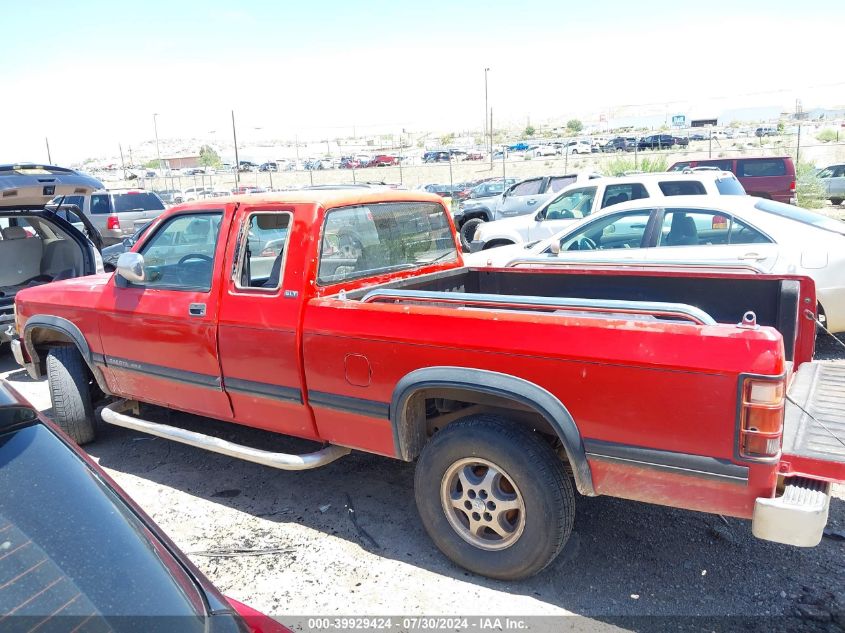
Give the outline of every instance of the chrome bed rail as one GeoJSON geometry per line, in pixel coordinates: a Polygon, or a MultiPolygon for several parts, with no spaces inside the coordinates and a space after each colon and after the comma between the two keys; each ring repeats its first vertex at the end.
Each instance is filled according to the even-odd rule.
{"type": "MultiPolygon", "coordinates": [[[[366,293],[361,299],[361,303],[370,303],[378,301],[398,303],[406,302],[459,305],[470,307],[479,307],[528,310],[567,310],[587,312],[641,315],[684,319],[700,325],[715,325],[716,321],[708,314],[699,308],[687,304],[649,301],[638,301],[505,295],[387,289],[375,289],[366,293]]],[[[608,318],[619,318],[613,314],[608,318]]]]}

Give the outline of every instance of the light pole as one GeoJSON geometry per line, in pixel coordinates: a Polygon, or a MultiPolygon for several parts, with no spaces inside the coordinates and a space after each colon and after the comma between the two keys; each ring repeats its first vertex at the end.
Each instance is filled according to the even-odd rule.
{"type": "Polygon", "coordinates": [[[231,113],[232,121],[233,139],[234,143],[235,163],[235,185],[237,190],[239,187],[239,181],[240,165],[238,153],[238,149],[236,132],[234,111],[232,109],[231,113]]]}
{"type": "MultiPolygon", "coordinates": [[[[488,135],[488,119],[489,115],[488,102],[488,73],[490,68],[485,66],[484,71],[485,102],[484,128],[484,132],[485,142],[486,145],[486,138],[488,135]]],[[[492,168],[492,142],[490,146],[491,156],[491,170],[492,168]]]]}
{"type": "Polygon", "coordinates": [[[160,171],[162,171],[162,163],[160,154],[159,141],[157,130],[157,118],[158,114],[154,112],[153,116],[155,137],[156,143],[157,156],[159,168],[160,171]]]}
{"type": "Polygon", "coordinates": [[[489,67],[484,67],[484,77],[485,99],[485,104],[484,127],[484,136],[486,139],[488,127],[487,129],[488,111],[488,77],[489,67]]]}

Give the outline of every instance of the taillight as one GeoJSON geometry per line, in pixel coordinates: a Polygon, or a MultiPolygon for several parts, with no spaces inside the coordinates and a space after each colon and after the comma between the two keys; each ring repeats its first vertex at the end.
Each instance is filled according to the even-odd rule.
{"type": "Polygon", "coordinates": [[[743,383],[742,393],[739,452],[742,457],[753,458],[770,458],[775,457],[780,453],[783,432],[785,392],[784,380],[764,380],[748,378],[743,383]]]}
{"type": "Polygon", "coordinates": [[[119,230],[120,226],[119,217],[116,215],[110,215],[107,220],[107,229],[112,230],[119,230]]]}
{"type": "Polygon", "coordinates": [[[796,180],[792,180],[790,186],[790,190],[793,194],[796,190],[796,180]]]}
{"type": "Polygon", "coordinates": [[[259,256],[264,257],[274,257],[278,256],[279,252],[275,249],[271,247],[267,247],[261,251],[259,256]]]}

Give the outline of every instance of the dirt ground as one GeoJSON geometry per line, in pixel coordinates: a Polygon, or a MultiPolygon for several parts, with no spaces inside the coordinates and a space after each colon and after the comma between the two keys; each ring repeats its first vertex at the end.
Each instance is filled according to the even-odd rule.
{"type": "MultiPolygon", "coordinates": [[[[413,502],[413,465],[357,452],[323,468],[299,473],[278,471],[102,424],[99,439],[86,449],[226,594],[251,605],[300,630],[310,630],[308,616],[402,615],[559,616],[525,621],[530,630],[798,630],[836,631],[845,626],[845,491],[839,487],[831,504],[828,534],[816,549],[799,549],[756,540],[751,535],[749,522],[602,497],[578,499],[574,534],[559,558],[539,575],[524,582],[506,583],[478,577],[452,565],[436,549],[421,528],[413,502]],[[769,620],[784,616],[802,616],[800,621],[769,620]]],[[[174,413],[193,428],[217,426],[228,439],[291,451],[307,450],[307,443],[174,413]]],[[[6,353],[0,359],[1,374],[43,411],[51,407],[45,382],[33,383],[6,353]]],[[[843,349],[830,343],[819,350],[828,357],[845,357],[843,349]]],[[[149,408],[144,415],[166,421],[168,412],[149,408]]]]}

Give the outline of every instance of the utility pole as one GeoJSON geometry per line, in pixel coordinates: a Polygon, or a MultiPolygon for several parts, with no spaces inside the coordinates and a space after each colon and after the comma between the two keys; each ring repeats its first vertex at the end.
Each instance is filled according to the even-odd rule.
{"type": "Polygon", "coordinates": [[[488,73],[490,69],[489,67],[484,67],[484,78],[485,100],[484,130],[484,136],[486,139],[488,132],[488,115],[489,111],[488,106],[488,73]]]}
{"type": "Polygon", "coordinates": [[[49,141],[47,137],[45,137],[46,151],[47,149],[48,159],[48,164],[52,165],[51,153],[50,150],[49,141]]]}
{"type": "Polygon", "coordinates": [[[233,134],[234,145],[235,161],[235,180],[236,190],[239,186],[239,181],[240,165],[238,153],[238,148],[236,132],[235,119],[234,111],[232,109],[231,113],[233,134]]]}
{"type": "MultiPolygon", "coordinates": [[[[494,109],[490,108],[489,113],[489,129],[488,127],[489,135],[489,144],[490,164],[490,168],[492,172],[493,166],[493,110],[494,109]]],[[[504,149],[503,151],[503,158],[504,156],[504,149]]]]}
{"type": "Polygon", "coordinates": [[[159,170],[163,171],[162,161],[161,158],[160,153],[159,140],[157,130],[157,120],[158,112],[153,114],[155,136],[156,144],[157,155],[159,170]]]}
{"type": "Polygon", "coordinates": [[[123,179],[126,180],[126,169],[124,159],[124,155],[122,150],[122,146],[119,142],[119,149],[123,174],[123,179]]]}

